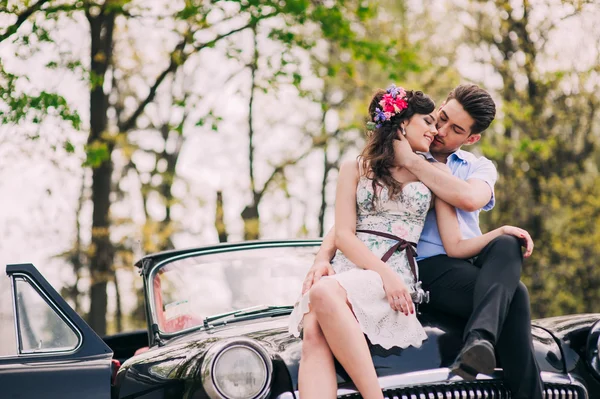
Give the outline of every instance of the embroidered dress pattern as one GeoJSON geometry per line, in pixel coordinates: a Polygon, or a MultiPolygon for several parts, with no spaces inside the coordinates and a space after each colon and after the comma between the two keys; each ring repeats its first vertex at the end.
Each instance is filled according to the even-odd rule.
{"type": "MultiPolygon", "coordinates": [[[[381,278],[378,273],[357,267],[338,250],[331,264],[336,274],[322,278],[334,278],[346,291],[348,300],[363,331],[372,343],[388,349],[394,346],[404,348],[411,346],[420,347],[422,342],[427,336],[415,314],[406,315],[392,309],[388,303],[381,278]]],[[[377,201],[373,204],[373,193],[372,180],[361,176],[357,186],[357,230],[369,230],[392,234],[410,242],[418,242],[432,199],[431,191],[421,182],[410,182],[405,184],[397,198],[390,199],[388,191],[385,187],[378,189],[377,201]]],[[[412,292],[414,289],[415,280],[411,271],[406,251],[395,251],[386,263],[402,278],[412,292]]],[[[380,259],[397,241],[372,234],[358,232],[357,237],[380,259]]],[[[302,328],[302,318],[309,310],[309,297],[308,293],[299,299],[290,317],[289,330],[293,335],[298,337],[302,328]]]]}

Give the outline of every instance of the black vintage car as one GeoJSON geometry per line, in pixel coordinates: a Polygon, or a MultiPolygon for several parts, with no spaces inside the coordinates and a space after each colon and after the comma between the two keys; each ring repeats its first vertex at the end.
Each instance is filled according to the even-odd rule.
{"type": "MultiPolygon", "coordinates": [[[[273,241],[229,244],[160,253],[144,257],[137,264],[144,283],[148,331],[120,334],[100,339],[54,290],[32,265],[9,265],[0,279],[0,398],[114,398],[127,399],[190,398],[230,399],[257,398],[298,399],[297,377],[302,341],[288,333],[287,324],[291,307],[299,295],[302,281],[318,247],[320,241],[273,241]]],[[[503,385],[501,364],[492,375],[480,375],[476,381],[467,382],[449,373],[448,368],[460,349],[463,321],[422,309],[420,317],[429,337],[420,348],[384,350],[376,345],[371,348],[374,362],[384,394],[388,399],[507,398],[511,397],[503,385]]],[[[599,356],[600,314],[584,314],[536,320],[532,327],[537,357],[542,370],[546,398],[600,398],[600,360],[599,356]]],[[[360,398],[342,367],[338,365],[338,398],[360,398]]]]}

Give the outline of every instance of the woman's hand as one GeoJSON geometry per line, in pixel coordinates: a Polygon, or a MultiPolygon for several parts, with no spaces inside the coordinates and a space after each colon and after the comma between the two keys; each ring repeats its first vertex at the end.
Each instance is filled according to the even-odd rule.
{"type": "Polygon", "coordinates": [[[391,308],[396,311],[400,311],[407,315],[410,313],[414,313],[414,307],[409,289],[399,275],[390,269],[381,275],[384,289],[391,308]]]}
{"type": "Polygon", "coordinates": [[[530,235],[526,230],[513,226],[506,225],[502,227],[503,234],[510,235],[514,236],[520,239],[522,246],[526,248],[526,250],[523,256],[526,258],[531,255],[534,247],[533,241],[530,235]]]}
{"type": "Polygon", "coordinates": [[[312,286],[324,276],[331,276],[335,274],[335,272],[330,262],[324,261],[316,261],[309,270],[307,274],[303,283],[302,291],[302,295],[309,291],[312,286]]]}
{"type": "Polygon", "coordinates": [[[406,138],[401,133],[398,128],[397,135],[393,141],[394,155],[394,161],[395,165],[399,167],[403,167],[414,157],[418,157],[414,152],[410,144],[406,138]]]}

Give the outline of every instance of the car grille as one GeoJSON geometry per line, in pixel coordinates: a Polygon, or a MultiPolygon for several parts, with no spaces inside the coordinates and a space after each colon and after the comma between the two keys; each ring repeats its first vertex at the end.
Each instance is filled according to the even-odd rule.
{"type": "MultiPolygon", "coordinates": [[[[479,381],[472,383],[455,383],[410,387],[394,389],[387,389],[383,391],[385,399],[496,399],[510,399],[511,395],[501,382],[490,382],[479,381]]],[[[584,399],[587,397],[580,387],[569,385],[545,384],[544,399],[584,399]]],[[[337,397],[340,399],[358,399],[362,397],[358,394],[350,394],[337,397]]]]}
{"type": "Polygon", "coordinates": [[[583,389],[578,387],[567,385],[561,385],[545,384],[545,387],[543,395],[544,399],[587,399],[587,394],[583,392],[583,389]]]}

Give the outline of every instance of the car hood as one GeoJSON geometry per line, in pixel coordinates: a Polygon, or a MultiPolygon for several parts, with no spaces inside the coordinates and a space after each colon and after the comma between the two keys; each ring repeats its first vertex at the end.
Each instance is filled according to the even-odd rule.
{"type": "MultiPolygon", "coordinates": [[[[291,335],[287,329],[288,317],[282,316],[229,324],[206,331],[195,332],[170,340],[165,346],[153,348],[146,352],[127,361],[123,366],[131,374],[148,377],[153,376],[161,379],[178,380],[192,378],[198,375],[202,357],[215,342],[225,339],[241,336],[253,339],[262,344],[271,354],[275,362],[284,364],[289,374],[289,380],[293,389],[297,389],[298,366],[301,354],[301,340],[291,335]]],[[[462,345],[463,323],[456,319],[442,314],[425,313],[419,317],[428,336],[420,348],[410,347],[405,349],[395,348],[386,350],[379,346],[372,346],[371,350],[375,367],[380,377],[410,372],[448,367],[454,360],[462,345]]],[[[546,321],[537,321],[541,326],[532,326],[532,331],[537,359],[542,371],[563,372],[565,367],[560,348],[555,337],[551,334],[546,321]]],[[[336,364],[339,383],[349,382],[349,378],[340,365],[336,364]]]]}

